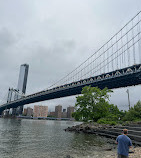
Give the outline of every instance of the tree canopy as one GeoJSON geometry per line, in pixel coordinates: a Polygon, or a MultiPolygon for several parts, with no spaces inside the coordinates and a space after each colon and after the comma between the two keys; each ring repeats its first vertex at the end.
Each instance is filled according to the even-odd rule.
{"type": "Polygon", "coordinates": [[[122,119],[125,121],[136,121],[141,120],[141,101],[138,101],[134,106],[133,108],[132,106],[128,112],[127,111],[124,118],[122,119]]]}
{"type": "Polygon", "coordinates": [[[109,103],[109,99],[110,95],[113,91],[106,88],[102,89],[102,90],[97,87],[96,87],[87,86],[83,88],[80,96],[76,97],[75,111],[72,116],[76,119],[76,120],[88,122],[86,121],[92,121],[97,122],[103,124],[109,124],[113,125],[119,123],[124,123],[124,121],[141,121],[141,101],[139,101],[128,111],[120,111],[117,106],[114,105],[109,103]]]}
{"type": "Polygon", "coordinates": [[[77,97],[76,98],[75,110],[76,110],[73,114],[73,118],[74,116],[76,120],[88,121],[90,120],[94,121],[98,121],[101,118],[103,118],[111,114],[115,114],[119,113],[119,110],[116,105],[115,107],[113,104],[109,104],[109,98],[110,94],[109,93],[113,92],[107,88],[105,88],[102,90],[97,87],[93,87],[87,86],[83,88],[81,94],[82,92],[82,95],[77,97]]]}

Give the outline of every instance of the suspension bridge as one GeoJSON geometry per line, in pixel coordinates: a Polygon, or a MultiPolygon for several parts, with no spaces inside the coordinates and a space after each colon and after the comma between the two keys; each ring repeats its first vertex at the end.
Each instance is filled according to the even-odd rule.
{"type": "Polygon", "coordinates": [[[137,85],[141,84],[141,10],[123,27],[111,38],[107,42],[85,61],[74,70],[61,79],[52,85],[48,89],[29,95],[25,96],[1,105],[0,106],[0,113],[2,113],[5,109],[16,108],[23,105],[32,103],[37,102],[53,99],[80,94],[84,86],[89,85],[93,86],[97,86],[102,89],[106,87],[110,89],[130,86],[137,85]]]}

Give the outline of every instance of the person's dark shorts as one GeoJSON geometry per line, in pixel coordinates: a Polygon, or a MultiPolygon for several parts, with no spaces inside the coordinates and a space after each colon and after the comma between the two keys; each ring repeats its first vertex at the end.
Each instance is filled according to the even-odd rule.
{"type": "Polygon", "coordinates": [[[118,157],[116,158],[127,158],[129,157],[124,155],[118,154],[118,157]]]}

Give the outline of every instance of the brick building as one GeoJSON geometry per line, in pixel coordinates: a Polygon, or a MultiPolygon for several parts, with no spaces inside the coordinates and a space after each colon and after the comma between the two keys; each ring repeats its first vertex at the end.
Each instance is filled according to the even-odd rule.
{"type": "Polygon", "coordinates": [[[62,106],[60,105],[56,106],[55,107],[55,117],[57,118],[61,118],[62,116],[62,106]]]}
{"type": "Polygon", "coordinates": [[[47,117],[48,113],[48,106],[43,106],[35,105],[34,108],[34,112],[33,116],[36,117],[47,117]]]}

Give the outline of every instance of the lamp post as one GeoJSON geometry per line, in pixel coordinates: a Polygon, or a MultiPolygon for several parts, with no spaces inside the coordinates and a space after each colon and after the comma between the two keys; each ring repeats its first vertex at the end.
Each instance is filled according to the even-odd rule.
{"type": "Polygon", "coordinates": [[[128,95],[128,97],[129,109],[130,111],[130,102],[129,93],[129,89],[126,90],[128,91],[126,91],[128,95]]]}

